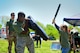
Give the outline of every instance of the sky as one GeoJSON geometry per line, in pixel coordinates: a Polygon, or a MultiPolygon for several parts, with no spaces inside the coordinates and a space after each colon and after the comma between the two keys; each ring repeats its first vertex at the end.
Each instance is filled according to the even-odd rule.
{"type": "Polygon", "coordinates": [[[0,16],[10,16],[10,13],[13,12],[16,14],[16,19],[17,17],[18,12],[24,12],[26,15],[26,17],[30,15],[33,19],[42,23],[45,25],[48,24],[52,24],[52,19],[53,19],[57,9],[58,5],[61,4],[61,6],[58,14],[56,18],[56,23],[59,25],[63,23],[63,18],[67,18],[80,17],[79,13],[80,15],[80,0],[0,0],[0,16]]]}

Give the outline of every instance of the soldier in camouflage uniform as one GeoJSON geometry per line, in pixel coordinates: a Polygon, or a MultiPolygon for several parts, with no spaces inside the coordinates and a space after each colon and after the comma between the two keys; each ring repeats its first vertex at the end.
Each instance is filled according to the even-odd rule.
{"type": "Polygon", "coordinates": [[[24,53],[25,45],[28,49],[29,53],[34,53],[34,43],[32,39],[30,38],[29,33],[29,28],[31,27],[29,21],[30,20],[25,20],[25,14],[23,12],[19,12],[18,15],[18,19],[17,20],[13,25],[13,27],[17,35],[17,46],[16,44],[17,53],[24,53]]]}
{"type": "Polygon", "coordinates": [[[16,37],[14,32],[13,25],[12,25],[14,21],[15,15],[14,13],[11,13],[11,17],[10,21],[7,22],[6,27],[6,31],[8,42],[8,53],[11,53],[12,45],[13,41],[14,42],[15,48],[15,53],[17,53],[16,50],[16,37]]]}

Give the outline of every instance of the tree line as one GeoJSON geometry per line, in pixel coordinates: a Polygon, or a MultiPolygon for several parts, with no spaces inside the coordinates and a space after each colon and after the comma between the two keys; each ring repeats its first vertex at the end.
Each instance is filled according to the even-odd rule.
{"type": "MultiPolygon", "coordinates": [[[[57,40],[59,38],[59,34],[57,30],[53,25],[49,24],[46,25],[46,26],[40,22],[38,20],[37,23],[42,29],[43,27],[44,32],[45,31],[48,36],[51,36],[56,38],[57,40]]],[[[5,18],[2,18],[2,22],[6,27],[6,23],[8,19],[9,21],[9,18],[3,19],[5,18]]],[[[70,30],[74,27],[71,25],[68,26],[70,30]]],[[[78,27],[75,28],[80,32],[80,28],[78,27]]],[[[2,28],[2,24],[0,24],[0,30],[2,28]]],[[[31,31],[32,31],[32,30],[31,29],[31,31]]]]}

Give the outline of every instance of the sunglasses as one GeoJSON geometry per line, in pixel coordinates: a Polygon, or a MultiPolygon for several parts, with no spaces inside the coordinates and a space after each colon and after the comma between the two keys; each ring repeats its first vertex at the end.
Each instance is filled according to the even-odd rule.
{"type": "Polygon", "coordinates": [[[14,16],[16,15],[12,15],[10,16],[14,16]]]}

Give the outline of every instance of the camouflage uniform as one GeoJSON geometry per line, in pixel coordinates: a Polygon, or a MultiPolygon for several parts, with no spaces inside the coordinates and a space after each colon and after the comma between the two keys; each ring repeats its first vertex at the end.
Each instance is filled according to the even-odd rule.
{"type": "MultiPolygon", "coordinates": [[[[29,52],[30,53],[34,53],[34,43],[32,39],[31,39],[29,35],[29,31],[26,31],[25,35],[24,33],[21,33],[24,31],[22,27],[23,25],[24,24],[18,21],[14,23],[13,26],[14,29],[17,34],[17,46],[16,44],[17,53],[24,53],[25,46],[28,48],[29,52]]],[[[29,27],[25,28],[28,29],[28,28],[29,27]]],[[[28,24],[28,23],[27,22],[27,24],[28,24]]]]}
{"type": "Polygon", "coordinates": [[[15,53],[17,53],[16,50],[16,37],[14,32],[13,25],[12,25],[14,21],[15,20],[9,19],[11,20],[7,22],[6,26],[9,26],[9,32],[8,45],[8,52],[11,53],[12,48],[12,44],[14,41],[15,49],[15,53]]]}

